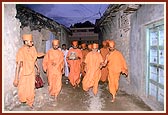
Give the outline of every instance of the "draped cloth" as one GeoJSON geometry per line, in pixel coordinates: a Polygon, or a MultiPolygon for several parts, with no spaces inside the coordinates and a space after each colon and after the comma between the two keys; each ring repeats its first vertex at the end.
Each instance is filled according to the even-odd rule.
{"type": "Polygon", "coordinates": [[[62,49],[62,51],[64,55],[64,72],[66,77],[68,77],[69,73],[69,69],[68,64],[66,58],[68,54],[68,50],[67,49],[65,50],[62,49]]]}
{"type": "Polygon", "coordinates": [[[70,72],[68,78],[70,81],[71,85],[75,87],[75,86],[79,85],[80,81],[80,74],[82,59],[82,53],[80,49],[76,49],[72,48],[73,49],[70,49],[67,56],[67,60],[69,68],[70,68],[70,72]],[[72,60],[68,59],[68,56],[69,58],[72,52],[74,55],[74,52],[77,58],[78,56],[78,59],[74,60],[72,60]]]}
{"type": "Polygon", "coordinates": [[[122,71],[123,73],[127,72],[128,69],[127,68],[126,62],[123,56],[119,51],[115,50],[112,52],[111,51],[109,55],[107,55],[107,57],[108,65],[107,65],[109,72],[108,80],[109,82],[109,89],[111,94],[114,95],[115,95],[118,89],[119,84],[119,80],[120,74],[122,71]]]}
{"type": "Polygon", "coordinates": [[[98,91],[98,83],[100,79],[101,75],[100,65],[103,61],[103,59],[100,53],[98,52],[92,52],[92,51],[88,53],[85,60],[86,65],[85,72],[86,70],[86,75],[84,77],[82,82],[83,90],[88,91],[92,86],[93,88],[93,93],[96,95],[98,91]]]}
{"type": "Polygon", "coordinates": [[[62,51],[58,50],[50,49],[46,54],[43,60],[43,69],[46,73],[47,72],[48,83],[48,87],[49,93],[51,96],[56,96],[60,93],[62,85],[62,74],[63,70],[62,72],[64,65],[64,53],[63,55],[62,51]]]}
{"type": "Polygon", "coordinates": [[[35,93],[35,64],[37,57],[37,52],[34,46],[30,47],[24,46],[22,46],[18,51],[16,55],[16,62],[23,62],[23,65],[19,80],[18,87],[18,97],[21,102],[25,102],[30,106],[32,106],[34,101],[35,93]]]}
{"type": "Polygon", "coordinates": [[[83,49],[81,50],[82,52],[83,60],[81,66],[81,73],[84,78],[85,74],[85,70],[84,72],[85,65],[84,61],[86,57],[86,56],[89,52],[89,50],[87,49],[83,49]]]}
{"type": "MultiPolygon", "coordinates": [[[[107,81],[108,74],[108,70],[107,66],[106,66],[102,68],[101,71],[101,76],[100,80],[103,82],[107,81]]],[[[108,48],[104,48],[104,47],[100,49],[100,54],[101,54],[104,61],[105,61],[106,57],[109,52],[108,48]]]]}

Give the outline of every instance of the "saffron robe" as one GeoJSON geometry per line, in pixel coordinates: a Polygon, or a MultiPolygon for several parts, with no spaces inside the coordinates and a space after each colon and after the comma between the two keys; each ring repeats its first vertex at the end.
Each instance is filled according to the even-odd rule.
{"type": "Polygon", "coordinates": [[[93,51],[89,52],[86,56],[85,62],[86,64],[86,75],[84,77],[82,82],[83,90],[88,91],[92,86],[93,88],[93,93],[96,95],[98,91],[98,83],[100,79],[101,75],[100,65],[103,61],[103,59],[100,53],[98,52],[94,52],[93,51]]]}
{"type": "Polygon", "coordinates": [[[121,72],[126,73],[127,73],[127,69],[128,71],[127,67],[126,62],[123,56],[119,51],[115,50],[114,51],[109,53],[109,55],[107,55],[107,59],[108,63],[107,65],[109,72],[108,80],[109,82],[109,89],[111,94],[114,95],[115,95],[118,89],[119,84],[119,80],[120,74],[121,72]]]}
{"type": "Polygon", "coordinates": [[[60,93],[62,86],[62,72],[64,65],[64,53],[63,55],[62,51],[58,50],[54,50],[52,47],[46,54],[43,60],[43,69],[46,73],[47,72],[48,83],[48,87],[49,93],[51,96],[56,96],[60,93]]]}
{"type": "Polygon", "coordinates": [[[83,49],[81,50],[82,52],[83,60],[81,66],[81,73],[84,78],[85,74],[85,70],[84,72],[85,65],[84,61],[86,57],[86,56],[89,52],[89,50],[87,49],[83,49]]]}
{"type": "Polygon", "coordinates": [[[78,49],[71,48],[68,53],[67,58],[68,65],[70,69],[70,72],[68,78],[69,79],[72,86],[75,86],[79,85],[80,81],[80,74],[82,59],[82,54],[81,50],[77,48],[78,49]],[[71,54],[71,53],[75,53],[76,57],[80,57],[78,59],[74,60],[72,60],[68,59],[71,54]]]}
{"type": "MultiPolygon", "coordinates": [[[[102,68],[101,71],[101,76],[100,80],[103,82],[105,82],[107,80],[108,74],[108,70],[107,66],[106,66],[102,68]]],[[[106,57],[109,52],[108,48],[101,48],[100,51],[101,54],[104,61],[105,61],[106,57]]]]}
{"type": "Polygon", "coordinates": [[[23,62],[22,72],[21,70],[18,86],[18,97],[21,102],[25,102],[30,106],[32,106],[34,101],[35,93],[35,64],[37,57],[37,52],[34,46],[30,47],[30,48],[24,45],[24,46],[21,47],[18,51],[16,55],[16,62],[23,62]]]}

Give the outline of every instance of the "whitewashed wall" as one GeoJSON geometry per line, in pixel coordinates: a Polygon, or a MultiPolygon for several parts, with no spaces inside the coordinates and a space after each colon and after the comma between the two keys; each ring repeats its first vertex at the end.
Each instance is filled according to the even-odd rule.
{"type": "Polygon", "coordinates": [[[17,89],[13,87],[13,82],[15,75],[15,71],[16,63],[15,61],[16,57],[16,53],[18,50],[23,44],[23,43],[20,37],[20,26],[21,24],[18,19],[15,18],[16,14],[16,10],[15,5],[11,4],[5,4],[4,7],[3,25],[4,25],[2,29],[3,29],[2,46],[3,47],[2,52],[2,60],[3,68],[2,66],[3,72],[2,76],[3,84],[3,91],[5,105],[7,106],[11,105],[9,106],[11,107],[13,103],[11,102],[17,98],[16,93],[17,93],[17,89]]]}

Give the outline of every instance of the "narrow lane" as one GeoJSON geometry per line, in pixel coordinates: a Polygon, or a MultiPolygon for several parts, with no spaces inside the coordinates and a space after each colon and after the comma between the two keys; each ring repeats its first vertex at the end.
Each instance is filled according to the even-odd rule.
{"type": "Polygon", "coordinates": [[[9,111],[39,111],[64,112],[68,112],[66,111],[73,112],[78,112],[101,111],[115,112],[116,111],[151,111],[151,110],[142,100],[135,96],[126,94],[124,91],[118,91],[117,95],[116,100],[114,103],[110,102],[111,100],[111,95],[108,91],[108,89],[107,84],[99,83],[99,90],[97,95],[96,96],[92,93],[91,89],[87,92],[83,91],[81,85],[75,89],[74,90],[70,84],[66,84],[66,81],[64,77],[63,80],[63,86],[59,96],[56,102],[48,93],[47,84],[42,88],[36,89],[36,95],[34,105],[34,109],[31,109],[27,106],[23,104],[17,104],[9,111]]]}

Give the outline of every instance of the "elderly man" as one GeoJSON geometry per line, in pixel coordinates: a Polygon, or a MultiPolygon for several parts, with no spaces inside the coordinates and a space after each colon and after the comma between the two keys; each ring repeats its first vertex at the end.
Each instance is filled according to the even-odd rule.
{"type": "Polygon", "coordinates": [[[54,39],[52,42],[52,47],[46,54],[43,60],[43,69],[46,73],[47,71],[48,83],[48,87],[49,93],[52,97],[53,95],[56,101],[57,97],[61,90],[62,86],[62,74],[64,66],[64,56],[63,52],[58,49],[59,47],[59,40],[54,39]]]}
{"type": "Polygon", "coordinates": [[[126,74],[126,76],[128,75],[128,71],[127,67],[126,62],[123,56],[119,51],[115,49],[115,42],[112,40],[110,40],[108,41],[109,45],[109,51],[110,51],[108,55],[106,57],[106,61],[105,59],[104,65],[107,65],[109,72],[108,80],[109,84],[109,90],[112,95],[112,99],[111,102],[114,102],[115,100],[116,93],[118,89],[119,83],[120,72],[121,73],[126,74]]]}
{"type": "Polygon", "coordinates": [[[79,88],[80,78],[80,74],[82,59],[82,53],[80,49],[78,49],[78,41],[73,41],[72,43],[72,47],[74,47],[70,49],[68,53],[67,58],[68,65],[70,69],[70,72],[68,77],[70,81],[70,82],[74,89],[77,85],[79,88]]]}
{"type": "Polygon", "coordinates": [[[40,71],[37,62],[37,57],[43,56],[45,55],[41,55],[42,53],[39,56],[34,46],[33,45],[33,39],[32,34],[24,34],[22,38],[24,43],[24,44],[18,51],[16,55],[16,69],[15,78],[13,84],[16,87],[18,87],[18,95],[19,101],[25,103],[31,107],[32,109],[33,107],[34,100],[35,94],[35,65],[37,68],[38,74],[40,71]]]}
{"type": "Polygon", "coordinates": [[[98,91],[98,83],[100,79],[101,75],[101,70],[103,62],[103,59],[101,55],[98,51],[98,44],[94,43],[92,49],[92,51],[87,54],[86,57],[85,61],[84,61],[86,65],[85,66],[86,75],[84,77],[82,82],[83,88],[83,90],[87,91],[91,88],[93,88],[93,92],[95,96],[96,95],[98,91]]]}

